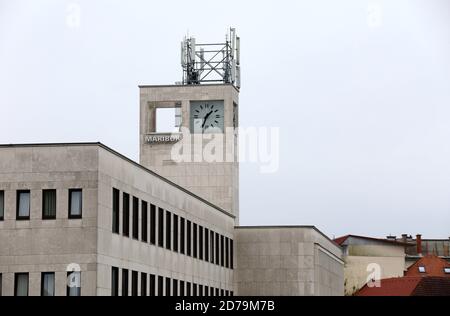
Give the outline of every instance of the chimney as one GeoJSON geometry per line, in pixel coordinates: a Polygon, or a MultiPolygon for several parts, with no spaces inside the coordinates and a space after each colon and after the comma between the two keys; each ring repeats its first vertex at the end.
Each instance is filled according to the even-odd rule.
{"type": "Polygon", "coordinates": [[[408,235],[406,234],[402,234],[402,242],[406,243],[407,241],[408,235]]]}
{"type": "Polygon", "coordinates": [[[422,256],[422,242],[421,235],[419,234],[416,235],[416,240],[417,254],[420,256],[422,256]]]}

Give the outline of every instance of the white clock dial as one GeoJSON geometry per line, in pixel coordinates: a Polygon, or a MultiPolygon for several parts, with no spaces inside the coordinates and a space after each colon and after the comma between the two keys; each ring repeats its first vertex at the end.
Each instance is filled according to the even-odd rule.
{"type": "Polygon", "coordinates": [[[191,132],[196,133],[223,133],[224,129],[224,105],[223,101],[192,101],[190,110],[191,124],[191,132]]]}

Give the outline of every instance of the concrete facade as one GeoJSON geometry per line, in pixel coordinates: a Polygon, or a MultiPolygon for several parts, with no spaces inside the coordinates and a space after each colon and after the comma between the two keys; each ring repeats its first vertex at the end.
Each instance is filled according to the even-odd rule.
{"type": "MultiPolygon", "coordinates": [[[[155,205],[194,223],[232,240],[233,236],[234,219],[232,215],[131,161],[101,144],[76,144],[70,145],[0,146],[0,189],[5,195],[4,219],[0,223],[0,272],[2,276],[2,295],[14,295],[14,273],[29,272],[29,295],[40,295],[41,272],[55,272],[55,295],[66,295],[66,268],[74,262],[81,267],[81,295],[111,295],[111,267],[156,275],[222,290],[229,292],[233,291],[233,270],[171,250],[142,241],[142,234],[136,239],[112,233],[112,188],[117,189],[139,199],[155,205]],[[57,189],[57,212],[55,220],[42,220],[42,189],[57,189]],[[72,188],[81,188],[83,193],[82,219],[68,219],[68,191],[72,188]],[[16,192],[23,189],[31,190],[30,220],[16,220],[16,192]]],[[[120,208],[120,223],[123,223],[122,202],[120,208]]],[[[132,212],[130,211],[130,226],[132,226],[132,212]]],[[[139,227],[143,218],[139,217],[139,227]]]]}
{"type": "Polygon", "coordinates": [[[314,227],[310,226],[300,226],[296,227],[237,227],[235,234],[237,246],[237,267],[235,273],[236,288],[240,295],[257,296],[273,295],[278,296],[339,296],[343,295],[343,265],[341,248],[335,244],[314,227]]]}
{"type": "Polygon", "coordinates": [[[367,283],[370,275],[378,279],[384,279],[403,276],[406,269],[405,262],[405,246],[401,243],[384,240],[379,240],[372,238],[366,238],[355,236],[350,236],[340,245],[343,247],[345,264],[344,271],[345,295],[353,295],[367,283]]]}

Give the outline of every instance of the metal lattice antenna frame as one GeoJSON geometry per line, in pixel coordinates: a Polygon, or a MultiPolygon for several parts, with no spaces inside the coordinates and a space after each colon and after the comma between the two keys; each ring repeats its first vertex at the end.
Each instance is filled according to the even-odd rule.
{"type": "Polygon", "coordinates": [[[236,34],[235,28],[231,28],[229,36],[227,35],[224,43],[203,43],[197,44],[195,38],[192,37],[184,39],[181,44],[181,61],[183,72],[182,84],[187,85],[195,85],[205,83],[217,83],[232,84],[240,89],[240,39],[236,34]]]}

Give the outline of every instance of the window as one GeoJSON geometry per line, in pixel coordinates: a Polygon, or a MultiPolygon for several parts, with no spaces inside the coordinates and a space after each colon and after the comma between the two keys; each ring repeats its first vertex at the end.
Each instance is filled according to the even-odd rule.
{"type": "Polygon", "coordinates": [[[148,209],[148,203],[144,201],[142,201],[141,206],[141,239],[143,242],[147,242],[148,240],[148,212],[147,207],[148,209]]]}
{"type": "Polygon", "coordinates": [[[29,274],[27,273],[16,273],[15,276],[14,291],[14,295],[17,296],[28,296],[29,282],[29,274]]]}
{"type": "Polygon", "coordinates": [[[135,197],[133,197],[133,209],[132,218],[133,222],[132,229],[133,227],[132,235],[133,239],[139,240],[139,218],[138,214],[139,210],[139,199],[135,197]]]}
{"type": "Polygon", "coordinates": [[[193,287],[192,294],[193,296],[197,296],[197,284],[195,283],[193,283],[193,287]]]}
{"type": "Polygon", "coordinates": [[[225,259],[224,252],[224,237],[222,234],[220,237],[220,264],[223,268],[225,264],[224,259],[225,259]]]}
{"type": "Polygon", "coordinates": [[[156,210],[155,205],[151,204],[150,207],[150,243],[154,245],[156,244],[156,210]]]}
{"type": "Polygon", "coordinates": [[[171,279],[167,277],[166,278],[165,294],[165,296],[171,296],[171,279]]]}
{"type": "Polygon", "coordinates": [[[168,211],[166,211],[166,249],[170,250],[171,248],[171,233],[172,235],[171,226],[171,213],[168,211]]]}
{"type": "Polygon", "coordinates": [[[173,250],[176,252],[178,252],[178,216],[174,214],[173,217],[173,250]]]}
{"type": "Polygon", "coordinates": [[[120,200],[120,191],[114,188],[113,187],[113,192],[112,211],[112,232],[116,234],[119,234],[120,220],[119,208],[120,200]]]}
{"type": "Polygon", "coordinates": [[[131,296],[137,296],[138,294],[138,272],[136,271],[132,271],[132,287],[131,296]]]}
{"type": "Polygon", "coordinates": [[[0,272],[0,298],[2,295],[2,275],[0,272]]]}
{"type": "Polygon", "coordinates": [[[69,271],[67,274],[67,296],[81,296],[81,272],[77,271],[69,271]]]}
{"type": "Polygon", "coordinates": [[[197,231],[197,224],[194,223],[193,226],[193,257],[196,258],[197,258],[198,252],[198,248],[197,231]]]}
{"type": "Polygon", "coordinates": [[[184,295],[185,297],[185,283],[184,281],[180,281],[180,291],[179,296],[183,297],[184,295]]]}
{"type": "Polygon", "coordinates": [[[151,274],[150,275],[150,296],[156,296],[156,279],[155,275],[151,274]]]}
{"type": "Polygon", "coordinates": [[[164,247],[164,210],[161,208],[159,208],[158,221],[158,246],[160,247],[164,247]]]}
{"type": "Polygon", "coordinates": [[[188,282],[186,284],[186,296],[191,296],[191,284],[192,283],[188,282]]]}
{"type": "Polygon", "coordinates": [[[80,189],[70,189],[69,192],[69,218],[72,219],[80,219],[82,216],[83,210],[83,197],[82,190],[80,189]]]}
{"type": "Polygon", "coordinates": [[[69,192],[69,218],[74,219],[78,219],[82,218],[82,190],[80,189],[70,189],[69,192]]]}
{"type": "Polygon", "coordinates": [[[181,125],[181,107],[177,106],[178,107],[166,107],[168,108],[159,107],[155,109],[156,125],[156,133],[170,133],[179,132],[179,128],[181,125]]]}
{"type": "Polygon", "coordinates": [[[4,198],[4,191],[0,191],[0,221],[4,220],[4,203],[5,205],[4,198]]]}
{"type": "Polygon", "coordinates": [[[220,241],[219,234],[217,233],[215,233],[215,264],[219,265],[220,263],[220,241]]]}
{"type": "Polygon", "coordinates": [[[445,275],[446,274],[450,274],[450,267],[445,267],[444,270],[445,275]]]}
{"type": "Polygon", "coordinates": [[[45,272],[41,274],[41,296],[55,296],[55,273],[51,272],[45,272]]]}
{"type": "Polygon", "coordinates": [[[129,212],[130,202],[130,198],[129,194],[125,193],[123,193],[123,221],[122,219],[123,225],[122,230],[122,234],[127,237],[129,236],[129,216],[130,216],[129,212]]]}
{"type": "Polygon", "coordinates": [[[178,280],[174,279],[173,278],[172,286],[173,296],[178,296],[178,280]]]}
{"type": "Polygon", "coordinates": [[[52,189],[47,189],[49,190],[43,190],[42,199],[42,219],[47,220],[51,220],[56,219],[56,190],[52,189]]]}
{"type": "Polygon", "coordinates": [[[128,269],[122,269],[122,296],[128,296],[128,291],[129,277],[129,273],[128,269]]]}
{"type": "Polygon", "coordinates": [[[199,226],[199,259],[202,260],[203,260],[203,245],[204,247],[203,242],[203,227],[201,226],[199,226]]]}
{"type": "Polygon", "coordinates": [[[187,255],[190,256],[191,256],[191,248],[192,242],[191,227],[191,223],[188,219],[187,221],[187,235],[186,239],[187,243],[187,255]]]}
{"type": "Polygon", "coordinates": [[[147,274],[145,273],[141,273],[141,294],[139,295],[143,296],[147,296],[147,274]]]}
{"type": "Polygon", "coordinates": [[[181,254],[185,254],[185,220],[184,218],[180,218],[180,252],[181,254]]]}
{"type": "MultiPolygon", "coordinates": [[[[233,241],[234,240],[230,239],[230,268],[233,269],[234,267],[234,260],[233,245],[233,241]]],[[[230,295],[233,296],[233,294],[230,295]]]]}
{"type": "Polygon", "coordinates": [[[419,268],[418,268],[420,273],[425,273],[426,271],[425,267],[423,266],[419,266],[419,268]]]}
{"type": "Polygon", "coordinates": [[[228,268],[229,268],[229,238],[225,238],[225,253],[226,257],[225,262],[225,267],[228,268]]]}
{"type": "Polygon", "coordinates": [[[163,296],[163,289],[164,281],[162,276],[158,276],[158,296],[163,296]]]}
{"type": "Polygon", "coordinates": [[[119,269],[116,267],[112,267],[111,280],[111,296],[118,296],[119,294],[119,269]]]}
{"type": "Polygon", "coordinates": [[[221,294],[219,295],[224,296],[225,296],[224,288],[223,290],[222,288],[220,292],[221,294]]]}
{"type": "Polygon", "coordinates": [[[198,288],[198,294],[199,296],[203,296],[203,285],[199,285],[198,288]]]}
{"type": "Polygon", "coordinates": [[[17,192],[17,220],[29,220],[30,218],[30,191],[28,190],[20,190],[18,191],[17,192]]]}
{"type": "Polygon", "coordinates": [[[205,230],[205,261],[209,262],[209,231],[206,227],[205,230]]]}
{"type": "Polygon", "coordinates": [[[214,263],[214,235],[215,235],[213,231],[210,231],[210,263],[214,263]]]}
{"type": "Polygon", "coordinates": [[[215,290],[215,296],[219,296],[219,290],[217,287],[215,290]]]}

